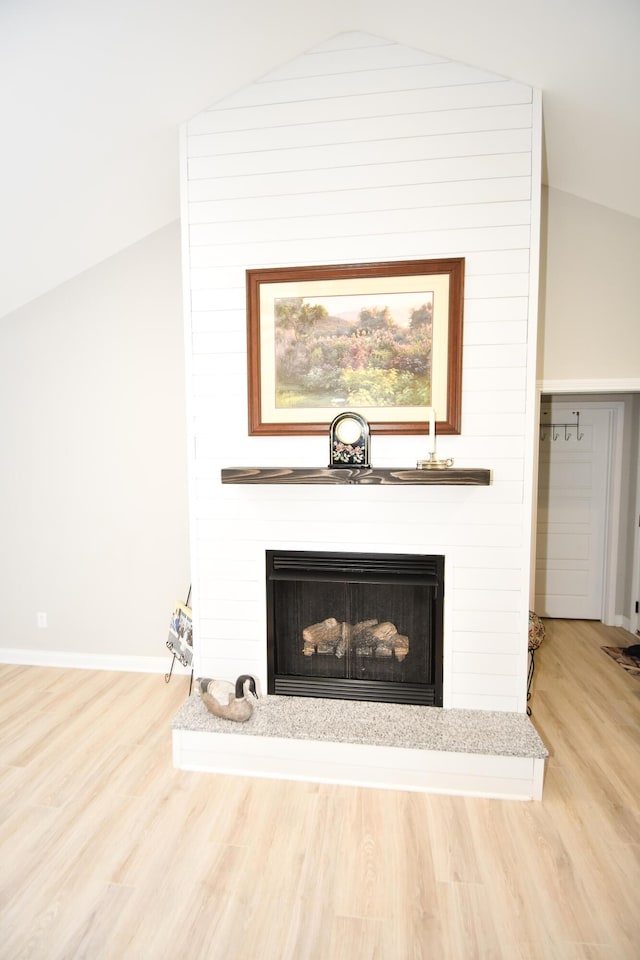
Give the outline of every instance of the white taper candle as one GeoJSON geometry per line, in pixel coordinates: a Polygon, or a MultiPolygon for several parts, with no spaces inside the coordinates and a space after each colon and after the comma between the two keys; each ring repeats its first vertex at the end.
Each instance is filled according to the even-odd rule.
{"type": "Polygon", "coordinates": [[[433,407],[429,407],[428,411],[429,431],[428,452],[432,454],[435,453],[435,411],[433,407]]]}

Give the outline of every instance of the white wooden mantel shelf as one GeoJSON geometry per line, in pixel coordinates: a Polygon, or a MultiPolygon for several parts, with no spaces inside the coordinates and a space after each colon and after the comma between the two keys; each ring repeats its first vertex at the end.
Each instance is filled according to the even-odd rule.
{"type": "Polygon", "coordinates": [[[234,484],[365,484],[405,485],[443,485],[488,486],[491,482],[491,470],[482,468],[407,469],[401,468],[348,468],[237,467],[221,469],[221,483],[234,484]]]}

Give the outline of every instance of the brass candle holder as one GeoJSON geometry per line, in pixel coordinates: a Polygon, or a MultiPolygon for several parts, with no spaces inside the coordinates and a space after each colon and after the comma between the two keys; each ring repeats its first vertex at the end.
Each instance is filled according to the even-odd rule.
{"type": "Polygon", "coordinates": [[[423,470],[438,469],[440,470],[449,468],[453,466],[453,459],[451,458],[440,460],[436,458],[435,451],[430,452],[429,459],[421,460],[417,460],[416,469],[423,470]]]}

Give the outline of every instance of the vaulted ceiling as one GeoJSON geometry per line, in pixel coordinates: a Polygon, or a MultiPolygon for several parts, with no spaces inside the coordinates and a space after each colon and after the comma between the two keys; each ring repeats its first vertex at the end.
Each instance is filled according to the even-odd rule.
{"type": "Polygon", "coordinates": [[[351,30],[362,31],[487,69],[538,88],[543,92],[547,184],[636,218],[640,211],[640,0],[400,0],[268,0],[0,0],[0,92],[2,143],[0,154],[0,317],[8,313],[179,217],[178,137],[180,124],[202,109],[335,34],[351,30]]]}

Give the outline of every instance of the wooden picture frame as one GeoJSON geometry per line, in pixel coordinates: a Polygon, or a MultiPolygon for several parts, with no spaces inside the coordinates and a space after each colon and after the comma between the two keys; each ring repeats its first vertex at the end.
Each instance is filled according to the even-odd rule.
{"type": "Polygon", "coordinates": [[[464,267],[464,257],[345,265],[329,265],[246,270],[249,436],[324,434],[340,409],[355,410],[367,419],[373,434],[421,434],[427,432],[428,407],[434,407],[438,434],[460,433],[464,267]]]}

